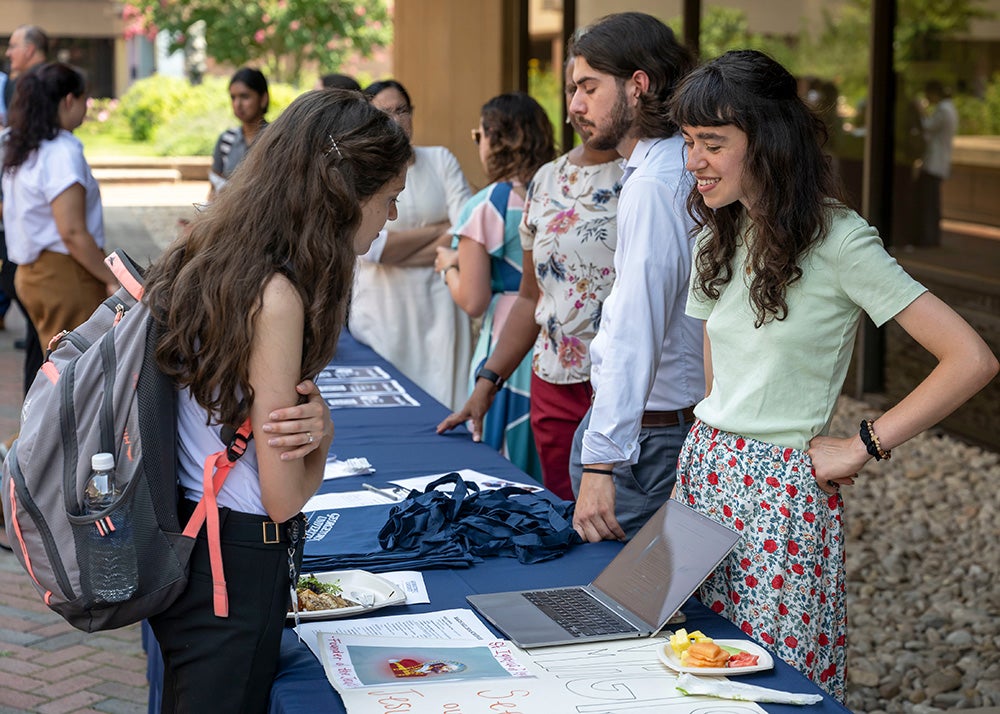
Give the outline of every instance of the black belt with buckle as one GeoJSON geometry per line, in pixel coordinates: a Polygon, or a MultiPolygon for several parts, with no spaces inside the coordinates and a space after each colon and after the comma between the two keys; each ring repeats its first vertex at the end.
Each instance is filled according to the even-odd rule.
{"type": "MultiPolygon", "coordinates": [[[[271,545],[284,543],[289,544],[293,540],[289,529],[297,529],[296,541],[301,540],[305,532],[305,516],[300,514],[283,523],[276,523],[267,516],[239,512],[223,507],[219,507],[220,533],[222,540],[233,542],[258,543],[271,545]]],[[[179,509],[183,527],[197,504],[184,498],[179,509]]],[[[204,536],[204,530],[201,531],[200,536],[204,536]]]]}
{"type": "Polygon", "coordinates": [[[658,428],[678,426],[683,422],[688,424],[695,422],[694,405],[680,410],[662,411],[644,411],[642,417],[641,426],[644,428],[658,428]]]}

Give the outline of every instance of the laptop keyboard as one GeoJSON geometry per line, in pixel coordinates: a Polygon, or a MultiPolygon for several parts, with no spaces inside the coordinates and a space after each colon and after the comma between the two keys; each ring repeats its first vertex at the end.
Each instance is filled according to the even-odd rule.
{"type": "Polygon", "coordinates": [[[561,589],[523,592],[524,597],[570,633],[574,637],[582,637],[611,634],[635,632],[639,630],[579,588],[561,589]]]}

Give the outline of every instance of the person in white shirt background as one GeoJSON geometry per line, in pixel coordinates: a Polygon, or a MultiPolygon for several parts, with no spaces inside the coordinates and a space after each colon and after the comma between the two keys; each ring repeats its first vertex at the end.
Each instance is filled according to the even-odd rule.
{"type": "Polygon", "coordinates": [[[693,223],[683,205],[692,181],[684,169],[683,141],[664,109],[677,83],[694,65],[694,58],[661,21],[639,12],[612,14],[577,32],[568,53],[574,58],[573,79],[577,87],[569,107],[581,126],[592,133],[591,145],[599,149],[615,148],[626,160],[618,211],[618,239],[614,262],[617,277],[604,305],[601,325],[591,345],[593,405],[575,434],[569,471],[577,497],[573,526],[585,541],[630,538],[672,493],[678,453],[693,419],[693,405],[705,395],[701,325],[684,313],[690,270],[693,223]]]}
{"type": "Polygon", "coordinates": [[[71,132],[81,125],[86,112],[86,89],[83,74],[63,63],[48,63],[20,76],[4,144],[2,183],[4,201],[2,210],[9,258],[17,265],[14,288],[35,327],[43,350],[58,332],[73,328],[85,321],[103,300],[116,291],[119,283],[104,262],[104,226],[99,187],[83,154],[83,146],[71,132]]]}
{"type": "MultiPolygon", "coordinates": [[[[408,169],[407,187],[397,202],[398,216],[378,238],[369,252],[358,261],[348,324],[352,335],[372,348],[440,402],[452,409],[463,402],[468,390],[468,366],[472,349],[471,322],[455,302],[433,268],[437,247],[450,245],[450,231],[471,191],[456,158],[447,148],[440,146],[414,146],[414,157],[408,169]]],[[[404,86],[392,79],[375,82],[364,90],[374,106],[390,115],[413,141],[413,105],[404,86]]]]}
{"type": "Polygon", "coordinates": [[[925,84],[924,93],[929,106],[928,113],[920,120],[925,142],[925,149],[917,182],[917,188],[921,210],[915,245],[923,247],[940,245],[941,197],[941,185],[950,175],[953,140],[958,128],[958,112],[948,92],[941,82],[932,79],[925,84]]]}

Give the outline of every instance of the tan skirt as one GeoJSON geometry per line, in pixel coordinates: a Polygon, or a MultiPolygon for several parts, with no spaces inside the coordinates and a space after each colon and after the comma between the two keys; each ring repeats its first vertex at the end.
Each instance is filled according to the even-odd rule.
{"type": "Polygon", "coordinates": [[[18,297],[36,328],[43,351],[47,349],[52,337],[64,330],[71,330],[86,320],[107,296],[106,286],[91,274],[71,256],[44,250],[34,263],[18,265],[15,276],[15,286],[18,297]]]}

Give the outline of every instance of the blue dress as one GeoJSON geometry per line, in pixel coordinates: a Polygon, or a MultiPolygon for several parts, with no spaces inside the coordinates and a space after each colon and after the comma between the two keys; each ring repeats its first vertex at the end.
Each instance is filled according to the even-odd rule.
{"type": "MultiPolygon", "coordinates": [[[[470,393],[475,382],[475,375],[489,357],[497,341],[508,313],[516,300],[522,272],[522,252],[519,231],[525,200],[514,190],[512,182],[498,182],[488,186],[468,200],[462,210],[455,233],[455,245],[460,237],[471,239],[483,246],[490,258],[491,286],[492,298],[483,319],[481,330],[473,353],[470,374],[470,393]]],[[[529,417],[531,369],[531,357],[529,353],[505,382],[484,419],[482,440],[497,449],[513,463],[540,481],[541,471],[532,435],[529,417]]]]}

